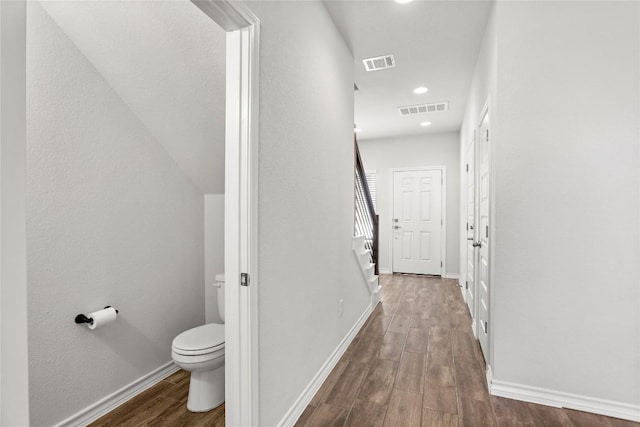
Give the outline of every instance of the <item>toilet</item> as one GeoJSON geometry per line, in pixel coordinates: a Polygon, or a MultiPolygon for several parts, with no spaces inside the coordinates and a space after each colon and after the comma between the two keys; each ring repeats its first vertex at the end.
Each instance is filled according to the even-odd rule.
{"type": "MultiPolygon", "coordinates": [[[[220,406],[225,400],[225,324],[209,323],[188,330],[175,337],[172,343],[171,353],[173,361],[181,368],[191,372],[187,405],[187,409],[192,412],[205,412],[220,406]]],[[[219,315],[224,323],[224,274],[218,274],[215,278],[215,285],[217,289],[219,315]]]]}

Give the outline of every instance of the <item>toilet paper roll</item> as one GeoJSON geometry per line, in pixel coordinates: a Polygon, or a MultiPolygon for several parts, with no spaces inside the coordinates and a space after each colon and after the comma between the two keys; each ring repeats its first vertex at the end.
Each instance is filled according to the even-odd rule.
{"type": "Polygon", "coordinates": [[[88,324],[89,329],[93,330],[94,329],[99,328],[116,320],[117,316],[116,310],[112,306],[104,309],[94,312],[88,314],[88,318],[93,320],[93,322],[88,324]]]}

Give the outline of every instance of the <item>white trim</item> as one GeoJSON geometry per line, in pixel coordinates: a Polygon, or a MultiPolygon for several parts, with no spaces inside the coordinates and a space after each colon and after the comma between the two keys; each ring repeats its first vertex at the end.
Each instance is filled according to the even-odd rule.
{"type": "Polygon", "coordinates": [[[286,427],[293,426],[306,408],[336,365],[344,353],[366,321],[374,309],[374,305],[369,305],[351,329],[339,344],[297,399],[277,425],[279,427],[286,427]]]}
{"type": "MultiPolygon", "coordinates": [[[[446,165],[434,165],[436,166],[412,167],[390,168],[390,186],[390,215],[393,216],[394,208],[394,172],[418,171],[440,170],[442,179],[441,190],[441,212],[442,218],[441,251],[441,257],[442,265],[439,273],[444,277],[446,269],[446,234],[447,230],[446,207],[446,190],[447,186],[446,169],[446,165]]],[[[390,254],[389,263],[391,272],[393,272],[393,237],[389,241],[390,254]]]]}
{"type": "MultiPolygon", "coordinates": [[[[486,368],[486,373],[485,371],[487,385],[490,392],[493,382],[493,376],[492,369],[490,365],[487,365],[486,368]]],[[[475,327],[473,328],[474,332],[474,337],[475,335],[475,327]]]]}
{"type": "MultiPolygon", "coordinates": [[[[495,146],[493,141],[494,133],[491,124],[491,94],[489,93],[479,116],[479,121],[474,129],[475,149],[474,155],[476,159],[475,169],[474,173],[476,174],[475,187],[476,195],[480,190],[479,182],[480,164],[479,140],[482,136],[477,133],[481,125],[485,115],[489,115],[488,129],[490,133],[488,160],[488,177],[489,185],[488,192],[489,204],[487,213],[488,219],[489,232],[487,257],[488,267],[488,296],[489,300],[488,315],[487,321],[489,325],[488,342],[488,354],[484,354],[486,362],[491,363],[493,351],[494,329],[492,318],[494,310],[494,298],[492,298],[492,286],[494,282],[494,277],[493,254],[495,250],[494,240],[495,234],[495,221],[493,217],[493,213],[495,206],[495,186],[493,169],[492,153],[495,146]]],[[[477,322],[479,307],[479,291],[480,287],[478,279],[480,273],[474,268],[475,280],[476,317],[473,322],[477,322]]],[[[480,212],[480,197],[476,197],[476,223],[479,224],[480,212]]],[[[479,261],[479,250],[477,260],[479,261]]]]}
{"type": "Polygon", "coordinates": [[[488,376],[489,391],[493,395],[538,404],[561,408],[571,409],[613,417],[634,421],[640,421],[640,405],[636,405],[558,391],[520,384],[496,380],[492,378],[489,383],[489,369],[488,376]]]}
{"type": "Polygon", "coordinates": [[[391,270],[388,268],[379,268],[379,274],[392,274],[391,270]]]}
{"type": "Polygon", "coordinates": [[[226,68],[225,151],[225,303],[227,307],[225,323],[225,416],[227,425],[259,425],[259,375],[258,291],[258,184],[258,94],[260,21],[242,1],[228,0],[194,0],[196,5],[227,32],[226,68]],[[248,287],[240,286],[240,273],[249,273],[250,283],[248,287]]]}
{"type": "Polygon", "coordinates": [[[474,201],[473,224],[468,224],[474,227],[473,240],[475,242],[477,232],[479,228],[479,224],[478,182],[477,175],[478,171],[476,135],[478,130],[474,128],[472,134],[471,138],[466,145],[465,150],[462,154],[464,161],[464,180],[461,176],[461,193],[464,199],[462,205],[464,208],[461,226],[461,244],[463,249],[464,259],[464,265],[461,265],[461,280],[464,278],[465,285],[463,289],[464,299],[468,307],[470,306],[468,299],[470,292],[474,297],[469,309],[472,315],[474,335],[477,339],[476,330],[476,321],[478,306],[478,267],[477,269],[478,262],[479,250],[474,248],[472,252],[474,260],[468,260],[468,247],[469,243],[468,238],[469,231],[466,226],[469,216],[468,208],[469,204],[468,196],[469,178],[469,174],[466,168],[469,164],[473,164],[473,173],[474,191],[473,195],[474,201]],[[468,267],[470,261],[473,263],[473,281],[471,292],[467,286],[469,272],[468,267]],[[473,159],[467,158],[469,148],[473,148],[473,159]]]}
{"type": "Polygon", "coordinates": [[[449,279],[454,279],[458,280],[459,283],[460,279],[460,275],[456,273],[444,273],[446,274],[442,275],[442,278],[449,279]]]}
{"type": "Polygon", "coordinates": [[[142,392],[155,385],[175,372],[180,368],[171,361],[116,391],[85,408],[55,425],[54,427],[66,427],[85,426],[103,416],[142,392]]]}
{"type": "Polygon", "coordinates": [[[364,282],[368,292],[371,296],[371,300],[374,305],[378,301],[380,288],[378,278],[374,271],[375,265],[370,262],[370,251],[365,249],[364,242],[365,237],[362,235],[354,236],[352,240],[352,250],[358,264],[362,273],[364,282]]]}
{"type": "Polygon", "coordinates": [[[371,298],[371,307],[375,307],[378,303],[382,301],[382,296],[381,292],[382,288],[378,279],[376,289],[372,291],[371,298]]]}
{"type": "Polygon", "coordinates": [[[246,5],[239,1],[219,0],[191,0],[194,4],[213,20],[224,30],[228,32],[239,30],[250,27],[259,21],[246,5]]]}
{"type": "Polygon", "coordinates": [[[0,51],[0,120],[1,124],[0,143],[0,327],[0,425],[29,425],[29,388],[27,312],[27,258],[25,222],[26,208],[25,182],[26,178],[26,35],[26,0],[13,1],[0,1],[1,20],[0,27],[1,46],[0,51]]]}

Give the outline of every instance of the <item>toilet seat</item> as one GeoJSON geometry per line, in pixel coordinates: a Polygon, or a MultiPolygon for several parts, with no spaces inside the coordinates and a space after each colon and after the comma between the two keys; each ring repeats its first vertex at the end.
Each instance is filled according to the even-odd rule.
{"type": "Polygon", "coordinates": [[[190,329],[182,333],[175,337],[172,343],[172,352],[185,356],[196,356],[220,352],[224,353],[225,344],[224,325],[220,324],[210,323],[190,329]]]}

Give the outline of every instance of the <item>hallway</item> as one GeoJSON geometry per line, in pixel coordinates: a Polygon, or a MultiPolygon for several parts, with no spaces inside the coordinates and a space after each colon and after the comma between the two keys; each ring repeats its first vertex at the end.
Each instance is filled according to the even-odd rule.
{"type": "Polygon", "coordinates": [[[393,275],[381,275],[383,302],[377,307],[304,412],[295,426],[427,426],[432,427],[467,426],[471,427],[504,426],[626,427],[640,424],[587,413],[532,404],[491,396],[487,393],[483,357],[471,331],[469,314],[455,281],[432,277],[393,275]]]}

